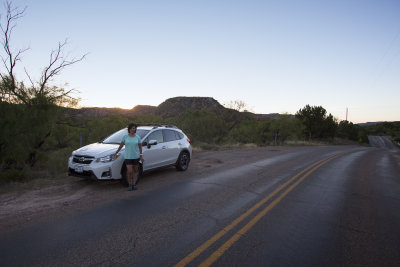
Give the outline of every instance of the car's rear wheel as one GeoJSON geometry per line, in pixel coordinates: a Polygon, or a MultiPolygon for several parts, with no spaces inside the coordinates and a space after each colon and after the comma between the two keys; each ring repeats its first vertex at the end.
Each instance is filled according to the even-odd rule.
{"type": "Polygon", "coordinates": [[[190,160],[190,156],[188,152],[184,151],[179,155],[176,166],[177,170],[182,171],[188,170],[187,169],[189,165],[190,160]]]}
{"type": "MultiPolygon", "coordinates": [[[[121,176],[122,176],[120,181],[124,186],[128,186],[127,173],[127,169],[125,164],[121,172],[121,176]]],[[[138,176],[137,179],[136,184],[138,183],[143,173],[143,165],[141,164],[139,164],[138,172],[138,176]]]]}

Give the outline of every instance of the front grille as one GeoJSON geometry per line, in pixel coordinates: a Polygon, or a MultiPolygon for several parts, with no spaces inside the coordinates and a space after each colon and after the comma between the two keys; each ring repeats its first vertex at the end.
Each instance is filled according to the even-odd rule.
{"type": "Polygon", "coordinates": [[[81,173],[76,172],[74,169],[70,168],[69,167],[69,172],[68,172],[70,176],[73,176],[85,178],[96,179],[96,177],[92,171],[84,171],[81,173]]]}
{"type": "Polygon", "coordinates": [[[75,155],[73,158],[73,162],[75,163],[86,164],[90,164],[94,159],[94,157],[90,156],[79,155],[75,155]]]}

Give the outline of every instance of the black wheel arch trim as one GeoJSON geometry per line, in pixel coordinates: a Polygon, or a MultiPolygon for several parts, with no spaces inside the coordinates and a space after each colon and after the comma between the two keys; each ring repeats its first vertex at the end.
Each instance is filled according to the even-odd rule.
{"type": "Polygon", "coordinates": [[[190,153],[188,149],[183,149],[180,153],[175,164],[176,165],[178,165],[180,156],[183,155],[181,154],[185,152],[187,153],[189,157],[188,158],[188,163],[190,162],[191,158],[191,157],[190,153]]]}

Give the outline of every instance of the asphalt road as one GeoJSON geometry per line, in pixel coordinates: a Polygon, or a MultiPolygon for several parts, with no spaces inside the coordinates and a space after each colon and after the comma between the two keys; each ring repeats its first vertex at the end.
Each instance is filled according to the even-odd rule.
{"type": "Polygon", "coordinates": [[[195,266],[199,265],[232,266],[398,266],[400,261],[400,151],[395,147],[381,147],[335,146],[301,147],[283,147],[210,152],[195,154],[188,171],[180,172],[170,169],[144,175],[137,192],[120,192],[127,197],[111,200],[98,207],[35,223],[4,233],[0,233],[0,266],[7,266],[116,266],[195,266]],[[164,181],[157,186],[151,187],[159,179],[164,181]]]}

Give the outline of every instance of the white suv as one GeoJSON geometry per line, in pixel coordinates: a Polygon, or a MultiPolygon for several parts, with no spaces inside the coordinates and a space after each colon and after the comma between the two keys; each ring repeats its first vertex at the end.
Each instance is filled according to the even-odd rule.
{"type": "MultiPolygon", "coordinates": [[[[142,139],[144,162],[139,164],[139,178],[143,172],[154,169],[167,166],[175,166],[179,171],[184,171],[188,168],[190,160],[192,156],[192,149],[189,138],[177,127],[169,125],[163,125],[141,126],[139,125],[136,132],[142,139]]],[[[128,134],[127,128],[123,128],[103,140],[103,141],[85,146],[73,151],[68,163],[69,175],[96,179],[101,180],[120,179],[125,184],[127,184],[126,177],[126,167],[124,163],[124,146],[115,159],[112,155],[116,151],[124,135],[128,134]]]]}

